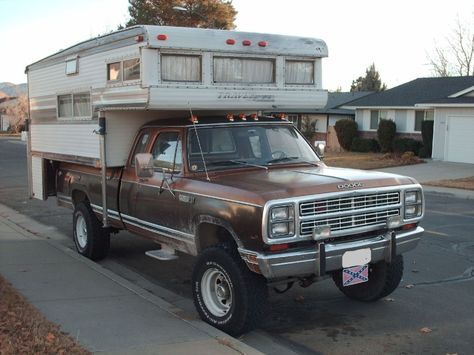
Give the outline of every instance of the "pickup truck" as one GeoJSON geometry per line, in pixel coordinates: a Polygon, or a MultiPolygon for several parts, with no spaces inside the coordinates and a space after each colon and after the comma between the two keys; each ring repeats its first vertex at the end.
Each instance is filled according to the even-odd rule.
{"type": "Polygon", "coordinates": [[[415,248],[423,232],[419,225],[424,213],[423,189],[413,178],[378,172],[327,167],[318,155],[317,151],[291,123],[281,118],[250,115],[230,116],[224,117],[200,117],[164,119],[146,124],[139,130],[125,167],[107,169],[107,210],[110,223],[102,227],[101,186],[101,172],[99,168],[74,163],[56,162],[56,189],[59,204],[73,208],[73,236],[78,252],[94,260],[104,258],[109,250],[111,233],[124,229],[155,241],[161,246],[146,254],[161,260],[175,259],[179,252],[197,256],[192,276],[192,289],[195,307],[203,320],[233,335],[238,335],[255,327],[266,312],[265,307],[269,286],[284,291],[296,283],[304,287],[331,276],[337,287],[349,298],[361,301],[375,301],[393,292],[399,284],[403,273],[403,253],[415,248]]]}

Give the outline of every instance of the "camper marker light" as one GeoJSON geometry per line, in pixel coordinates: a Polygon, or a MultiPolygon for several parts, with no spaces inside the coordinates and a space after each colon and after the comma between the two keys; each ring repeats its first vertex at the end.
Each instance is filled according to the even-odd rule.
{"type": "Polygon", "coordinates": [[[143,35],[138,35],[135,37],[135,41],[138,42],[142,42],[144,39],[143,35]]]}
{"type": "Polygon", "coordinates": [[[267,46],[267,42],[265,41],[259,41],[258,44],[258,46],[262,47],[266,47],[267,46]]]}
{"type": "Polygon", "coordinates": [[[232,122],[234,121],[234,119],[233,114],[230,113],[226,115],[226,119],[232,122]]]}
{"type": "Polygon", "coordinates": [[[227,39],[226,42],[226,44],[230,45],[234,45],[235,44],[235,40],[233,39],[227,39]]]}
{"type": "Polygon", "coordinates": [[[251,41],[249,40],[243,40],[242,43],[243,46],[250,46],[251,45],[251,41]]]}
{"type": "Polygon", "coordinates": [[[240,117],[238,118],[244,121],[246,121],[246,117],[244,113],[241,113],[241,115],[240,113],[238,117],[240,117]]]}
{"type": "Polygon", "coordinates": [[[158,34],[157,37],[158,40],[167,40],[167,35],[165,34],[158,34]]]}

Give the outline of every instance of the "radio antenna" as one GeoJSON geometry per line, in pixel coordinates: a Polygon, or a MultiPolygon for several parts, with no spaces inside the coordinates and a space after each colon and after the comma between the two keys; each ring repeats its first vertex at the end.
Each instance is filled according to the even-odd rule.
{"type": "Polygon", "coordinates": [[[194,116],[190,105],[188,101],[188,103],[189,109],[191,117],[191,121],[193,124],[194,129],[197,140],[200,153],[203,164],[204,169],[206,176],[207,181],[211,182],[208,172],[207,167],[202,149],[201,143],[200,140],[196,126],[196,121],[194,118],[194,116]]]}

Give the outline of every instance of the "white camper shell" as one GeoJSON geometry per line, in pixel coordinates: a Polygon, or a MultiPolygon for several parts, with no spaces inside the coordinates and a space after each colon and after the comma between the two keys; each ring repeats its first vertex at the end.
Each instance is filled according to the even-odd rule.
{"type": "Polygon", "coordinates": [[[319,39],[219,30],[157,26],[135,26],[80,43],[27,66],[30,111],[29,149],[32,196],[42,199],[46,198],[46,188],[42,184],[45,172],[43,159],[75,162],[100,167],[115,167],[125,165],[137,129],[150,120],[188,115],[191,109],[194,114],[211,113],[235,113],[264,111],[283,112],[290,109],[316,109],[325,106],[328,93],[322,89],[321,59],[327,56],[327,45],[319,39]],[[97,133],[99,116],[106,118],[106,138],[102,142],[104,150],[101,155],[101,138],[97,133]]]}

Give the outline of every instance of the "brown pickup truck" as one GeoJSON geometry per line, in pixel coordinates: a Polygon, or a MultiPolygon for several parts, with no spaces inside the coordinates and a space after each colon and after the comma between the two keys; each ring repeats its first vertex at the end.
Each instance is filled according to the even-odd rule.
{"type": "Polygon", "coordinates": [[[74,208],[74,239],[78,252],[95,260],[105,257],[109,248],[111,231],[127,230],[156,241],[161,247],[146,254],[161,260],[177,258],[177,251],[197,256],[192,278],[192,288],[195,305],[203,320],[233,335],[251,330],[265,313],[265,303],[269,286],[284,292],[296,282],[304,287],[331,276],[338,288],[350,298],[362,301],[374,301],[391,293],[399,284],[403,271],[402,254],[416,246],[423,232],[419,224],[424,212],[422,187],[412,178],[390,174],[328,167],[321,160],[314,149],[290,122],[278,118],[253,116],[234,118],[199,117],[199,123],[194,119],[161,120],[147,124],[140,129],[125,167],[109,169],[107,173],[107,207],[109,226],[102,227],[101,169],[70,163],[60,163],[56,168],[57,197],[60,204],[74,208]]]}

